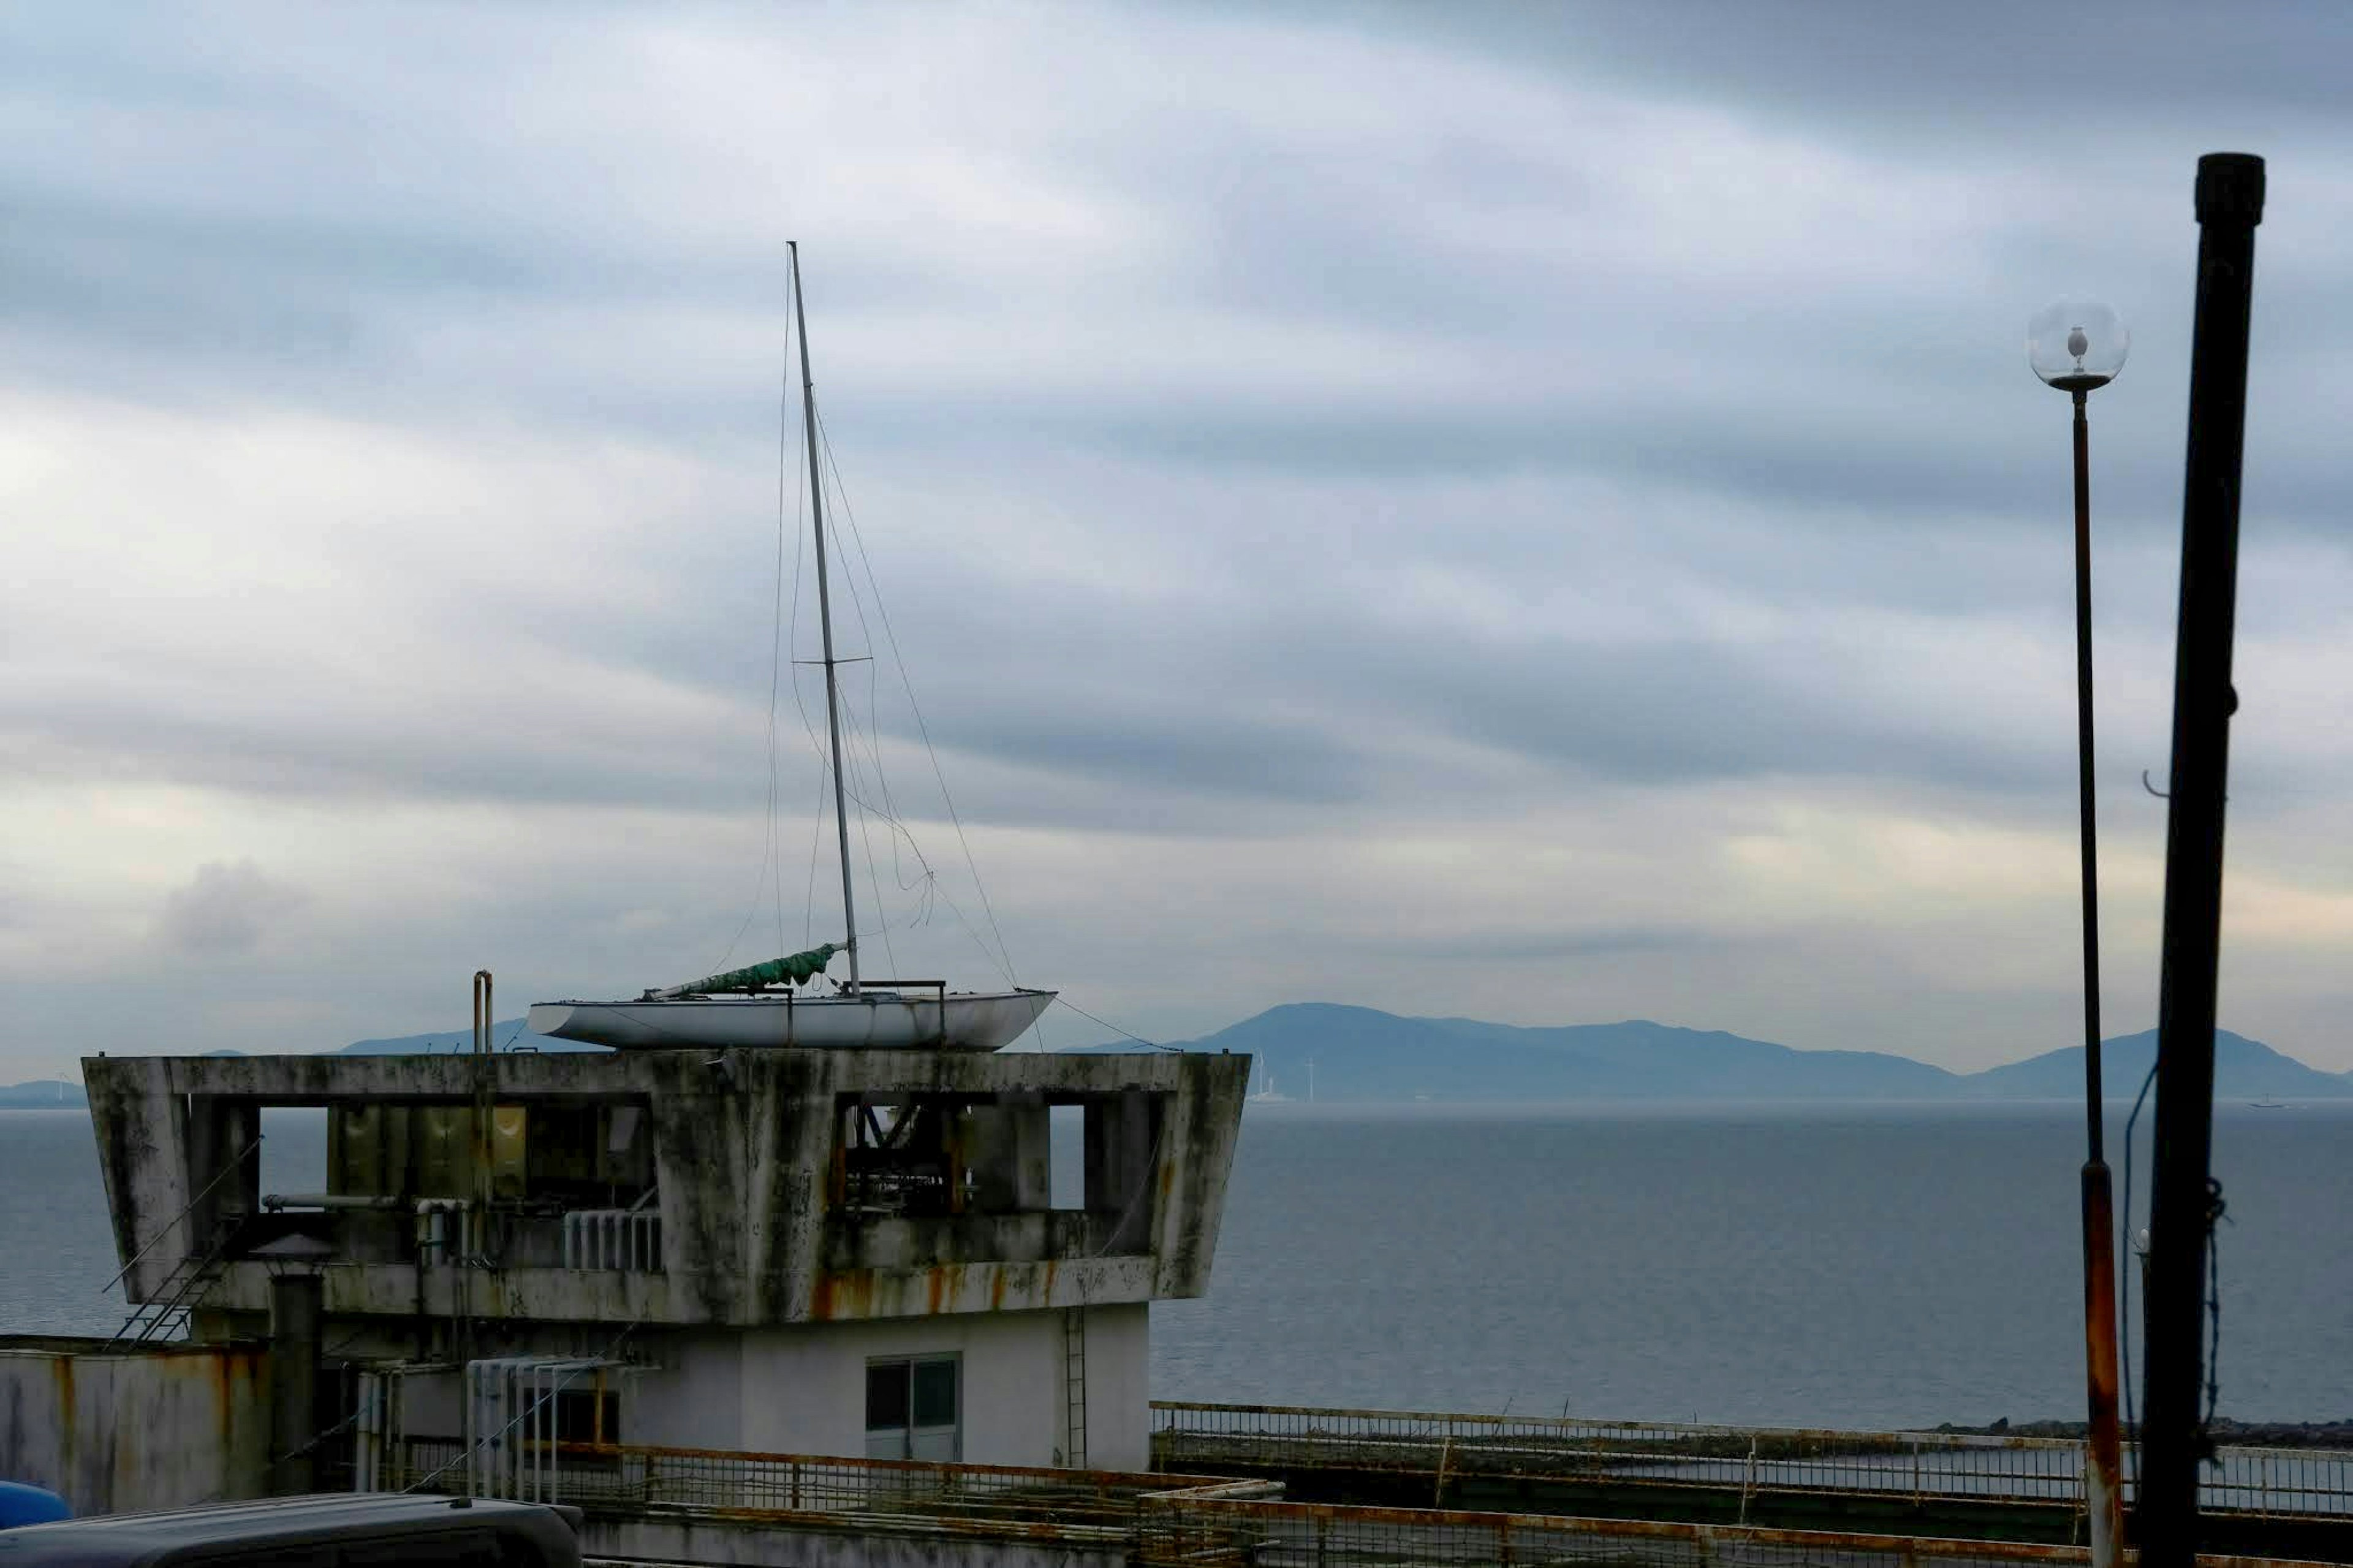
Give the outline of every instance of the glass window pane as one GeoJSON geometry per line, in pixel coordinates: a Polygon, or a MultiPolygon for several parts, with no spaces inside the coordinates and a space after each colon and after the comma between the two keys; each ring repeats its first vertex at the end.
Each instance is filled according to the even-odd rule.
{"type": "Polygon", "coordinates": [[[908,1426],[910,1369],[906,1362],[871,1363],[867,1372],[866,1427],[871,1432],[908,1426]]]}
{"type": "Polygon", "coordinates": [[[957,1363],[953,1358],[914,1363],[913,1398],[913,1426],[920,1427],[954,1426],[957,1420],[957,1363]]]}
{"type": "Polygon", "coordinates": [[[606,1390],[600,1394],[593,1387],[560,1389],[554,1404],[554,1437],[563,1444],[619,1443],[618,1391],[606,1390]]]}

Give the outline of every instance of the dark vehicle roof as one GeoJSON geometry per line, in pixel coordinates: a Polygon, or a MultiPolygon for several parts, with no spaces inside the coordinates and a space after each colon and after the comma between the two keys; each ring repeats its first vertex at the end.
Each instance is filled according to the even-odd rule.
{"type": "Polygon", "coordinates": [[[217,1563],[309,1547],[473,1534],[528,1547],[547,1568],[567,1568],[578,1563],[577,1510],[547,1505],[407,1494],[324,1494],[186,1509],[129,1513],[0,1531],[0,1568],[136,1568],[170,1563],[217,1563]]]}

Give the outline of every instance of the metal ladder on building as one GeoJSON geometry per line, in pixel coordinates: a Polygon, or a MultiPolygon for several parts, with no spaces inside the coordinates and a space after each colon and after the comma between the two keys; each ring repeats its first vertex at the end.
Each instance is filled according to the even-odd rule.
{"type": "MultiPolygon", "coordinates": [[[[235,1226],[217,1223],[211,1239],[185,1254],[152,1297],[135,1306],[106,1347],[143,1343],[164,1336],[176,1316],[183,1331],[195,1302],[221,1277],[235,1226]]],[[[133,1268],[182,1224],[213,1191],[259,1152],[262,1139],[258,1132],[174,1216],[150,1237],[100,1291],[124,1282],[133,1268]]]]}
{"type": "Polygon", "coordinates": [[[135,1306],[108,1344],[108,1349],[172,1337],[174,1331],[184,1331],[195,1303],[224,1273],[231,1232],[225,1228],[208,1246],[184,1255],[153,1296],[135,1306]]]}
{"type": "Polygon", "coordinates": [[[1086,1341],[1085,1309],[1083,1305],[1065,1309],[1065,1381],[1067,1432],[1066,1462],[1072,1468],[1086,1468],[1086,1341]]]}

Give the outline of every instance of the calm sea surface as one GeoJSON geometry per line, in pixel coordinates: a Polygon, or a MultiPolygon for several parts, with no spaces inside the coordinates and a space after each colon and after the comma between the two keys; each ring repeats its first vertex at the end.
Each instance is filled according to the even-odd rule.
{"type": "MultiPolygon", "coordinates": [[[[1258,1106],[1247,1113],[1208,1298],[1155,1307],[1155,1392],[1159,1397],[1736,1422],[1882,1426],[2075,1416],[2082,1402],[2076,1189],[2082,1113],[2065,1105],[1831,1107],[1630,1106],[1498,1109],[1258,1106]]],[[[2231,1209],[2222,1235],[2221,1410],[2245,1420],[2353,1416],[2353,1106],[2269,1111],[2226,1104],[2218,1113],[2215,1165],[2231,1209]]],[[[117,1268],[89,1121],[75,1113],[0,1110],[0,1331],[111,1332],[121,1307],[98,1289],[117,1268]]],[[[296,1114],[269,1121],[265,1186],[315,1186],[322,1128],[296,1114]]]]}

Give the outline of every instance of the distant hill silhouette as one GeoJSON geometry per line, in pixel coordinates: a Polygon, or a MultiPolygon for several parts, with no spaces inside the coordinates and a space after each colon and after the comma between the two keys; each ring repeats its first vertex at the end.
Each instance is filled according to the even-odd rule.
{"type": "MultiPolygon", "coordinates": [[[[2218,1099],[2278,1098],[2282,1100],[2353,1098],[2353,1075],[2332,1074],[2309,1067],[2262,1043],[2226,1030],[2216,1033],[2216,1094],[2218,1099]]],[[[1978,1072],[1964,1079],[1971,1092],[1997,1098],[2052,1098],[2084,1092],[2084,1047],[2073,1047],[1978,1072]]],[[[2109,1095],[2128,1097],[2137,1093],[2155,1060],[2158,1031],[2154,1029],[2102,1042],[2103,1089],[2109,1095]]]]}
{"type": "Polygon", "coordinates": [[[87,1101],[81,1085],[56,1080],[34,1080],[9,1086],[0,1086],[0,1109],[86,1109],[87,1101]]]}
{"type": "MultiPolygon", "coordinates": [[[[2083,1093],[2083,1048],[2074,1047],[1975,1074],[1958,1074],[1890,1053],[1802,1050],[1718,1031],[1697,1031],[1644,1020],[1552,1027],[1522,1027],[1462,1019],[1403,1017],[1373,1009],[1328,1004],[1283,1005],[1184,1046],[1187,1049],[1253,1053],[1284,1096],[1305,1099],[1312,1060],[1316,1099],[1330,1101],[1480,1101],[1610,1099],[1886,1100],[2064,1099],[2083,1093]]],[[[2216,1095],[2224,1100],[2266,1096],[2305,1100],[2353,1098],[2353,1077],[2320,1072],[2242,1036],[2219,1031],[2216,1095]]],[[[2154,1030],[2104,1043],[2104,1087],[2110,1096],[2132,1096],[2154,1058],[2154,1030]]],[[[1086,1050],[1132,1049],[1122,1043],[1086,1050]]]]}
{"type": "MultiPolygon", "coordinates": [[[[1644,1021],[1529,1028],[1460,1018],[1416,1018],[1341,1004],[1291,1004],[1268,1010],[1181,1047],[1253,1054],[1261,1059],[1258,1088],[1270,1079],[1291,1100],[1306,1099],[1311,1061],[1318,1100],[1364,1102],[1630,1100],[1887,1100],[2074,1099],[2083,1093],[2083,1050],[2074,1046],[1971,1074],[1958,1074],[1892,1053],[1799,1049],[1723,1032],[1696,1030],[1644,1021]]],[[[2353,1075],[2317,1070],[2259,1042],[2223,1029],[2217,1033],[2216,1098],[2221,1102],[2268,1098],[2287,1102],[2353,1099],[2353,1075]]],[[[2104,1084],[2111,1099],[2137,1094],[2154,1059],[2156,1031],[2148,1030],[2104,1041],[2104,1084]]],[[[361,1040],[340,1048],[346,1055],[449,1054],[471,1050],[471,1032],[460,1030],[361,1040]]],[[[0,1109],[83,1109],[81,1087],[43,1080],[0,1088],[0,1109]]],[[[496,1047],[572,1053],[607,1048],[534,1035],[517,1018],[498,1022],[491,1036],[496,1047]]],[[[1092,1052],[1134,1049],[1130,1041],[1078,1048],[1092,1052]]]]}
{"type": "MultiPolygon", "coordinates": [[[[356,1041],[328,1054],[361,1055],[446,1054],[470,1052],[473,1045],[470,1029],[356,1041]]],[[[0,1084],[0,1109],[87,1109],[87,1100],[80,1084],[38,1080],[9,1086],[0,1084]]],[[[606,1047],[543,1037],[526,1030],[522,1017],[495,1024],[492,1033],[493,1045],[501,1052],[514,1048],[549,1052],[602,1051],[606,1047]]],[[[210,1058],[236,1058],[248,1054],[227,1048],[201,1053],[210,1058]]]]}

